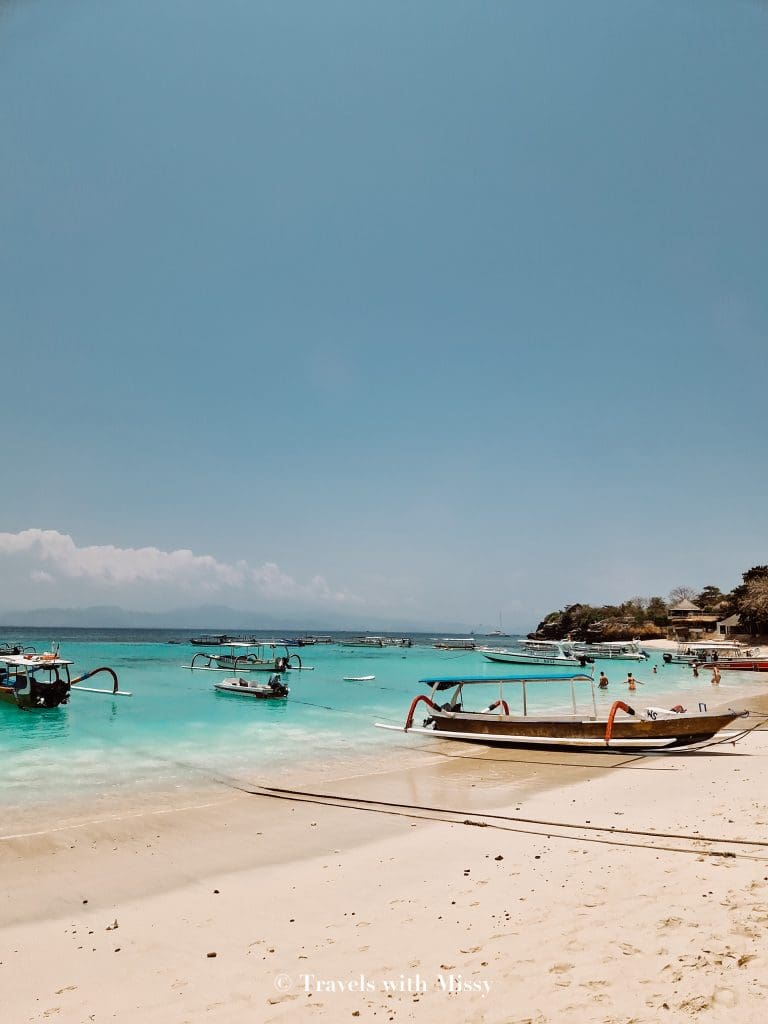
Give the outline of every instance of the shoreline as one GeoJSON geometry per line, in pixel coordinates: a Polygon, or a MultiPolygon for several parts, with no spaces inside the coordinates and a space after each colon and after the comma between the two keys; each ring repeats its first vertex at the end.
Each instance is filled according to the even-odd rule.
{"type": "Polygon", "coordinates": [[[732,839],[764,841],[768,804],[760,797],[768,755],[768,733],[762,732],[731,748],[665,758],[521,750],[497,751],[455,743],[415,768],[318,781],[304,788],[327,795],[320,804],[300,795],[271,798],[229,792],[195,806],[155,808],[150,813],[0,843],[0,858],[12,882],[0,904],[0,946],[5,950],[7,1016],[17,1021],[135,1019],[158,1023],[325,1020],[355,1015],[364,1020],[499,1024],[528,1019],[541,1021],[686,1020],[706,1009],[708,1020],[764,1020],[764,921],[768,919],[768,848],[727,844],[732,839]],[[384,802],[384,806],[334,806],[331,795],[384,802]],[[704,835],[723,838],[718,845],[696,838],[704,835]]]}

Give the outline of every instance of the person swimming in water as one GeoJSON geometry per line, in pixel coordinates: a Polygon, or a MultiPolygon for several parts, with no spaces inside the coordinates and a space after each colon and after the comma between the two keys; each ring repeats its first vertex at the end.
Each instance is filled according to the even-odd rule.
{"type": "Polygon", "coordinates": [[[628,674],[626,682],[628,686],[628,690],[631,692],[636,691],[637,684],[643,685],[640,680],[636,680],[631,671],[628,674]]]}

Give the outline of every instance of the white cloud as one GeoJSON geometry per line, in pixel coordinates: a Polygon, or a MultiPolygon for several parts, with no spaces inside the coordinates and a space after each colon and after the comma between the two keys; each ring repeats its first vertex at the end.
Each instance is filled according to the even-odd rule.
{"type": "Polygon", "coordinates": [[[347,592],[333,590],[322,576],[316,575],[303,584],[271,562],[253,568],[244,561],[230,563],[222,562],[209,555],[197,555],[189,550],[164,551],[155,547],[121,548],[110,545],[77,546],[72,537],[54,530],[29,529],[16,533],[0,533],[0,558],[15,556],[27,564],[29,575],[33,581],[49,583],[64,579],[79,579],[115,589],[149,584],[166,586],[207,595],[235,590],[288,600],[309,600],[340,606],[359,604],[359,600],[347,592]]]}
{"type": "Polygon", "coordinates": [[[54,583],[54,577],[49,573],[43,570],[33,570],[30,574],[30,579],[36,583],[54,583]]]}

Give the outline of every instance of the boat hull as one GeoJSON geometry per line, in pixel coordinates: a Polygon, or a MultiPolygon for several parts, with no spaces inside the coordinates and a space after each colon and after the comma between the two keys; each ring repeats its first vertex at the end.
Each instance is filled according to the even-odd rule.
{"type": "Polygon", "coordinates": [[[759,672],[768,672],[768,660],[764,659],[726,659],[699,665],[700,668],[713,669],[717,667],[723,670],[750,671],[759,672]]]}
{"type": "Polygon", "coordinates": [[[523,652],[519,653],[488,652],[484,650],[483,654],[486,659],[492,662],[499,663],[530,665],[540,665],[553,667],[562,666],[574,667],[583,665],[587,658],[549,657],[545,655],[527,654],[523,652]]]}
{"type": "Polygon", "coordinates": [[[691,746],[707,741],[740,717],[739,713],[680,715],[653,720],[636,717],[616,718],[609,730],[607,719],[581,719],[565,716],[544,718],[435,711],[428,720],[430,727],[419,732],[428,732],[436,738],[454,738],[514,746],[524,745],[569,746],[598,749],[625,747],[629,749],[660,749],[691,746]]]}
{"type": "Polygon", "coordinates": [[[52,709],[68,702],[70,693],[70,684],[63,680],[42,683],[38,680],[33,680],[31,686],[22,689],[12,686],[0,685],[0,701],[10,704],[22,710],[38,708],[52,709]]]}

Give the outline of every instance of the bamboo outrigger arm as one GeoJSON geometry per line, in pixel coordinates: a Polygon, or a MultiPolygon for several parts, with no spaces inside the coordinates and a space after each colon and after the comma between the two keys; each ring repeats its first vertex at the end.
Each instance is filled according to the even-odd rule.
{"type": "Polygon", "coordinates": [[[74,690],[80,690],[85,692],[100,693],[116,696],[132,696],[132,692],[128,691],[121,691],[119,688],[118,678],[114,670],[106,666],[101,667],[91,670],[72,680],[71,687],[74,690]],[[113,680],[113,690],[93,688],[80,686],[78,684],[94,676],[101,672],[105,672],[110,674],[113,680]]]}

